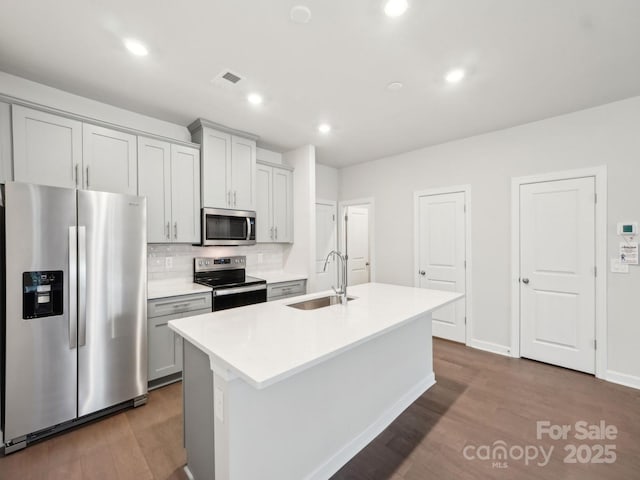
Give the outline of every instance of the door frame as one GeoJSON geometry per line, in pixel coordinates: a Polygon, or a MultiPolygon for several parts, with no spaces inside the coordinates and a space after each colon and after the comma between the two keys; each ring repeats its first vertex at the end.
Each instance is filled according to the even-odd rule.
{"type": "Polygon", "coordinates": [[[470,345],[473,322],[472,301],[472,272],[473,264],[472,259],[471,236],[472,217],[471,184],[453,186],[427,189],[414,192],[414,287],[419,287],[420,280],[419,271],[420,250],[419,246],[420,230],[420,198],[424,196],[430,196],[455,193],[465,193],[465,258],[466,262],[465,277],[465,312],[466,316],[465,331],[465,345],[470,345]]]}
{"type": "Polygon", "coordinates": [[[376,276],[376,264],[377,266],[375,251],[375,200],[372,196],[365,198],[341,201],[338,205],[339,220],[338,225],[338,247],[341,252],[345,252],[344,225],[344,219],[347,207],[352,206],[367,206],[369,210],[368,221],[369,233],[368,231],[369,241],[369,257],[370,269],[369,280],[371,283],[375,282],[376,276]]]}
{"type": "Polygon", "coordinates": [[[527,184],[576,179],[580,178],[591,177],[595,178],[595,192],[597,200],[595,206],[595,265],[597,273],[595,281],[595,337],[597,344],[595,355],[595,377],[605,379],[607,363],[607,166],[601,166],[589,168],[566,171],[555,172],[519,177],[512,177],[511,188],[511,327],[511,337],[510,356],[520,358],[520,352],[520,271],[520,187],[527,184]]]}

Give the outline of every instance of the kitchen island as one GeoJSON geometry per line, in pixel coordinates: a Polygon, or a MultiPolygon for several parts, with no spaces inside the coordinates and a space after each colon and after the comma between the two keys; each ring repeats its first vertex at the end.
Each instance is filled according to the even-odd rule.
{"type": "Polygon", "coordinates": [[[168,326],[184,338],[184,414],[188,472],[194,479],[239,480],[270,479],[327,479],[372,440],[425,391],[435,383],[432,357],[431,312],[462,297],[458,293],[371,283],[349,288],[349,297],[356,297],[345,305],[339,304],[311,310],[292,309],[291,304],[328,295],[324,292],[170,321],[168,326]]]}

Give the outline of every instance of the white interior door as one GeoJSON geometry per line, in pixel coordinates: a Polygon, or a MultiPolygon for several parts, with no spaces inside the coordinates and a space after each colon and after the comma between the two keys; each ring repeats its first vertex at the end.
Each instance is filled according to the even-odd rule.
{"type": "Polygon", "coordinates": [[[331,289],[331,286],[338,287],[336,276],[336,263],[334,259],[330,259],[327,269],[324,273],[323,268],[325,260],[330,251],[337,249],[336,204],[316,203],[316,286],[319,291],[331,289]]]}
{"type": "Polygon", "coordinates": [[[595,370],[595,178],[583,178],[522,185],[520,189],[520,240],[521,356],[590,373],[595,370]]]}
{"type": "MultiPolygon", "coordinates": [[[[426,288],[466,293],[466,251],[465,192],[421,196],[419,201],[418,274],[420,288],[426,288]]],[[[433,335],[439,337],[459,342],[466,342],[466,298],[433,312],[433,335]]]]}
{"type": "Polygon", "coordinates": [[[346,209],[348,218],[347,233],[348,275],[348,285],[350,286],[369,282],[369,211],[366,206],[350,206],[346,209]]]}

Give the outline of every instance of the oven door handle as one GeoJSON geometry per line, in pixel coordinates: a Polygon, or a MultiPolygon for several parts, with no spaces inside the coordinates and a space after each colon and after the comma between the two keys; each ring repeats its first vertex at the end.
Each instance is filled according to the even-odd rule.
{"type": "Polygon", "coordinates": [[[258,285],[254,285],[242,287],[237,287],[225,289],[217,290],[213,291],[213,297],[225,296],[244,293],[263,290],[266,290],[266,284],[260,284],[258,285]]]}

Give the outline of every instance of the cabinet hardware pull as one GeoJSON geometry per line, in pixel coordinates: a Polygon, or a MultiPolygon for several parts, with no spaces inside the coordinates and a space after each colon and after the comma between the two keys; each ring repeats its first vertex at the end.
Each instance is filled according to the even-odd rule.
{"type": "Polygon", "coordinates": [[[270,237],[273,241],[274,237],[274,227],[271,227],[270,230],[270,237]]]}
{"type": "Polygon", "coordinates": [[[76,188],[78,185],[78,164],[75,164],[75,169],[74,167],[75,173],[75,182],[76,188]]]}
{"type": "Polygon", "coordinates": [[[166,237],[169,241],[171,237],[170,234],[170,222],[167,222],[166,227],[166,237]]]}
{"type": "Polygon", "coordinates": [[[234,191],[234,206],[237,206],[237,191],[234,191]]]}
{"type": "Polygon", "coordinates": [[[174,224],[174,239],[177,240],[178,238],[178,227],[177,220],[174,224]]]}
{"type": "Polygon", "coordinates": [[[278,237],[278,230],[276,225],[275,230],[275,238],[277,241],[278,237]]]}
{"type": "Polygon", "coordinates": [[[230,189],[227,193],[227,205],[230,206],[231,206],[231,193],[230,189]]]}
{"type": "Polygon", "coordinates": [[[86,169],[86,186],[88,190],[90,187],[89,167],[90,166],[87,166],[86,169]]]}

